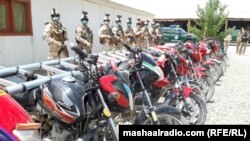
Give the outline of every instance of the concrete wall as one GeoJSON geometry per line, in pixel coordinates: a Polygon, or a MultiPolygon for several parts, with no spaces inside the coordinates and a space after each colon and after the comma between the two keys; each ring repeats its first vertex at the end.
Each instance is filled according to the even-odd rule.
{"type": "MultiPolygon", "coordinates": [[[[88,11],[89,23],[90,28],[93,30],[94,36],[94,43],[93,52],[100,52],[101,50],[99,43],[98,34],[99,29],[103,19],[105,13],[110,13],[111,24],[112,24],[117,14],[122,15],[122,23],[125,28],[126,25],[127,17],[133,17],[133,26],[135,26],[136,18],[140,18],[144,20],[152,20],[154,17],[154,15],[146,12],[135,9],[111,2],[108,0],[32,0],[31,3],[32,12],[32,16],[33,36],[0,36],[0,66],[13,66],[30,63],[43,61],[47,59],[48,47],[47,43],[41,39],[42,34],[45,26],[44,23],[50,21],[50,13],[52,8],[56,8],[60,12],[61,16],[61,22],[64,24],[68,31],[69,41],[75,43],[75,29],[80,23],[80,19],[82,15],[82,10],[88,11]]],[[[70,55],[75,55],[71,52],[70,50],[70,55]]]]}

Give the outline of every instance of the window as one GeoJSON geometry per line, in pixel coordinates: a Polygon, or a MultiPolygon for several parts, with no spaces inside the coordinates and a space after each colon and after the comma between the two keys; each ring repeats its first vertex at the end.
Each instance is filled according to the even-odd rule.
{"type": "Polygon", "coordinates": [[[31,4],[30,0],[0,0],[0,36],[3,35],[32,35],[31,15],[31,4]]]}

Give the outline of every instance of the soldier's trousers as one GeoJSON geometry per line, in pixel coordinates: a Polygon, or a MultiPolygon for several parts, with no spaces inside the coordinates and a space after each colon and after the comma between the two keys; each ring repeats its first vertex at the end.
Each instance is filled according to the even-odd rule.
{"type": "Polygon", "coordinates": [[[66,47],[64,48],[61,47],[54,44],[49,44],[49,51],[48,58],[49,60],[53,59],[64,58],[69,57],[68,51],[66,47]]]}
{"type": "Polygon", "coordinates": [[[237,41],[236,46],[236,53],[239,54],[239,50],[241,42],[239,41],[237,41]]]}
{"type": "Polygon", "coordinates": [[[241,54],[245,54],[246,49],[247,45],[247,42],[241,42],[239,52],[240,56],[241,54]]]}
{"type": "Polygon", "coordinates": [[[224,50],[226,53],[229,47],[230,41],[224,41],[225,50],[224,50]]]}

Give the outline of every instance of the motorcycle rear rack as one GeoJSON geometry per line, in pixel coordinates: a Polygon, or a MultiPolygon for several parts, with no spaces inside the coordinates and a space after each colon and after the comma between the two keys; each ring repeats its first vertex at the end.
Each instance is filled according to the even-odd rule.
{"type": "MultiPolygon", "coordinates": [[[[81,75],[81,73],[78,68],[77,64],[75,63],[79,61],[77,56],[74,57],[70,57],[61,59],[50,60],[38,63],[33,63],[19,66],[15,67],[7,67],[7,68],[0,66],[0,86],[4,88],[2,89],[7,92],[7,93],[11,95],[26,92],[24,91],[30,90],[36,88],[45,83],[49,81],[67,76],[71,76],[76,77],[77,75],[81,75]],[[5,78],[5,77],[17,75],[25,76],[31,73],[35,73],[32,75],[36,76],[36,80],[31,80],[24,82],[19,83],[11,81],[5,78]],[[37,70],[42,70],[46,72],[52,72],[53,75],[49,76],[48,73],[44,74],[40,74],[34,71],[39,71],[37,70]],[[64,68],[68,69],[70,70],[64,70],[66,69],[64,68]]],[[[98,59],[98,66],[100,67],[105,66],[112,61],[115,63],[127,62],[129,59],[128,54],[130,53],[124,50],[123,50],[118,51],[102,52],[98,54],[99,58],[98,59]]]]}

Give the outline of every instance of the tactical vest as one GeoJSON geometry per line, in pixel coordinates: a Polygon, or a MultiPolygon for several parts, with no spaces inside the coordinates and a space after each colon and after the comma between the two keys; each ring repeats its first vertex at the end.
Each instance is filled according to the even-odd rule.
{"type": "Polygon", "coordinates": [[[51,37],[57,41],[61,41],[62,42],[66,40],[65,33],[66,31],[63,27],[61,23],[58,23],[58,25],[56,25],[50,22],[49,24],[51,24],[51,37]]]}
{"type": "Polygon", "coordinates": [[[93,43],[93,34],[89,27],[87,27],[81,26],[81,30],[82,29],[80,33],[81,34],[81,38],[86,39],[88,42],[93,43]]]}

